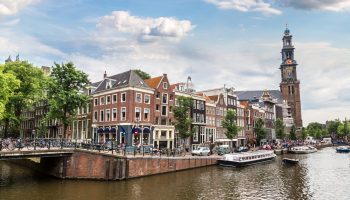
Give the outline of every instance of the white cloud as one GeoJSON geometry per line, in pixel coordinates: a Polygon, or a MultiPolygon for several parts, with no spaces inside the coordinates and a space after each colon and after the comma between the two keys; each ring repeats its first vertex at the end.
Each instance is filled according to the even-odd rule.
{"type": "Polygon", "coordinates": [[[204,0],[207,2],[213,4],[219,8],[229,10],[229,9],[236,10],[243,12],[260,12],[264,14],[271,15],[278,15],[282,13],[279,9],[272,8],[271,4],[266,2],[263,0],[204,0]]]}
{"type": "Polygon", "coordinates": [[[41,0],[0,0],[0,17],[3,16],[8,16],[17,14],[19,11],[25,7],[39,2],[41,0]]]}
{"type": "Polygon", "coordinates": [[[346,11],[350,10],[350,0],[301,0],[279,0],[279,4],[286,7],[291,7],[299,9],[310,10],[325,10],[338,12],[341,11],[346,11]]]}
{"type": "Polygon", "coordinates": [[[150,18],[149,17],[145,18],[130,15],[130,13],[125,11],[115,11],[110,15],[101,17],[97,25],[101,33],[108,35],[125,34],[131,34],[140,38],[145,41],[156,40],[163,38],[167,38],[180,39],[187,35],[193,28],[193,26],[190,21],[186,20],[178,20],[175,18],[168,17],[150,18]]]}

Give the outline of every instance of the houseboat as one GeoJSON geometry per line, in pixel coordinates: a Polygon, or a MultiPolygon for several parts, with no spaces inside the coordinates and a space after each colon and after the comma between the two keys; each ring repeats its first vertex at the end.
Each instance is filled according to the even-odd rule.
{"type": "Polygon", "coordinates": [[[257,151],[240,153],[225,154],[222,159],[218,159],[218,164],[221,166],[239,167],[246,166],[266,162],[274,160],[276,156],[273,151],[261,150],[257,151]]]}
{"type": "Polygon", "coordinates": [[[289,150],[291,153],[300,154],[305,154],[317,152],[317,149],[315,147],[311,146],[297,146],[293,147],[289,150]]]}

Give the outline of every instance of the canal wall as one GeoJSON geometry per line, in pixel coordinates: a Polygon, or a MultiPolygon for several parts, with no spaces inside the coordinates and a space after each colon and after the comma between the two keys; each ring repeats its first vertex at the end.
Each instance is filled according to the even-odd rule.
{"type": "Polygon", "coordinates": [[[220,157],[212,156],[194,156],[174,157],[136,156],[121,156],[76,149],[70,156],[58,157],[46,157],[31,159],[21,159],[10,161],[15,163],[55,177],[63,179],[80,179],[103,180],[122,180],[165,173],[173,172],[190,169],[208,166],[215,165],[220,157]]]}

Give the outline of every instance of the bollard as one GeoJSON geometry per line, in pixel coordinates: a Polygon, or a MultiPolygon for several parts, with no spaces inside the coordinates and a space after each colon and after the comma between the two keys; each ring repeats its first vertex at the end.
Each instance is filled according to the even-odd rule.
{"type": "Polygon", "coordinates": [[[136,148],[134,146],[134,158],[136,155],[136,148]]]}
{"type": "Polygon", "coordinates": [[[48,150],[50,150],[50,148],[51,140],[49,138],[48,143],[48,150]]]}
{"type": "Polygon", "coordinates": [[[111,144],[111,150],[113,155],[113,142],[114,144],[113,140],[111,144]]]}
{"type": "Polygon", "coordinates": [[[144,155],[144,145],[143,147],[143,157],[144,155]]]}

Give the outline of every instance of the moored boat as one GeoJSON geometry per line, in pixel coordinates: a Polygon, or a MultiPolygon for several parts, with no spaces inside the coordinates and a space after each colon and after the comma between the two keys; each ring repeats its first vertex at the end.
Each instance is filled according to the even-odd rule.
{"type": "Polygon", "coordinates": [[[291,153],[300,154],[305,154],[317,152],[317,149],[315,147],[311,146],[297,146],[293,147],[289,150],[291,153]]]}
{"type": "Polygon", "coordinates": [[[350,151],[350,147],[348,146],[340,146],[336,148],[336,152],[341,153],[349,153],[350,151]]]}
{"type": "Polygon", "coordinates": [[[218,159],[218,164],[222,166],[230,166],[239,167],[257,164],[274,160],[276,156],[273,151],[261,150],[257,151],[240,153],[225,154],[222,159],[218,159]]]}
{"type": "Polygon", "coordinates": [[[299,159],[285,158],[283,158],[282,162],[285,164],[297,164],[299,161],[299,159]]]}

